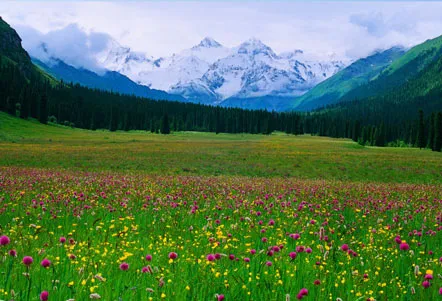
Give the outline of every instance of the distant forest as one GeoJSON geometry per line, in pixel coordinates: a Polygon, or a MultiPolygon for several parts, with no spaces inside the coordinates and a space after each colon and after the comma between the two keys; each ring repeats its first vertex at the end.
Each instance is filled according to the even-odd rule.
{"type": "Polygon", "coordinates": [[[432,105],[442,99],[439,94],[429,94],[424,97],[413,97],[407,102],[398,102],[397,97],[401,93],[395,92],[382,96],[350,101],[308,113],[292,112],[271,112],[264,110],[248,110],[236,108],[227,108],[189,103],[153,100],[93,89],[52,79],[34,66],[23,71],[23,66],[10,61],[7,57],[0,56],[0,110],[24,119],[31,118],[37,119],[42,123],[52,122],[91,130],[104,129],[115,131],[143,130],[158,133],[168,134],[172,131],[196,131],[222,133],[270,134],[274,131],[280,131],[293,135],[308,134],[341,138],[350,138],[363,145],[388,146],[412,146],[440,151],[442,146],[442,113],[435,111],[432,105]]]}

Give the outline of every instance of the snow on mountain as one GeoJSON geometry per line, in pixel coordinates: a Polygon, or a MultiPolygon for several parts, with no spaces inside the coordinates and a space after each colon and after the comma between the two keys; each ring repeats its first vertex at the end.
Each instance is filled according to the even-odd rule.
{"type": "Polygon", "coordinates": [[[168,57],[155,59],[144,54],[133,52],[128,48],[123,47],[114,41],[110,42],[108,49],[98,57],[98,61],[107,69],[117,71],[127,76],[138,83],[157,89],[184,96],[188,101],[218,104],[231,97],[240,98],[271,96],[298,96],[303,94],[320,82],[328,78],[345,67],[345,63],[331,58],[319,60],[311,59],[301,50],[296,50],[278,55],[268,46],[256,38],[249,39],[235,48],[226,48],[212,38],[206,37],[197,45],[168,57]]]}
{"type": "Polygon", "coordinates": [[[230,97],[257,97],[269,95],[278,96],[296,96],[301,95],[319,82],[329,77],[345,66],[340,62],[299,62],[298,57],[302,52],[298,50],[291,53],[287,53],[283,56],[279,56],[269,47],[257,39],[250,39],[239,46],[233,49],[232,54],[219,60],[210,66],[209,70],[204,74],[203,79],[212,90],[216,92],[221,99],[226,99],[230,97]]]}
{"type": "Polygon", "coordinates": [[[141,79],[139,75],[146,70],[152,70],[154,63],[154,57],[148,57],[146,54],[132,51],[130,48],[121,46],[118,42],[114,40],[110,40],[107,45],[107,49],[103,51],[97,55],[97,61],[105,68],[109,70],[116,71],[127,76],[136,82],[141,83],[141,79]]]}

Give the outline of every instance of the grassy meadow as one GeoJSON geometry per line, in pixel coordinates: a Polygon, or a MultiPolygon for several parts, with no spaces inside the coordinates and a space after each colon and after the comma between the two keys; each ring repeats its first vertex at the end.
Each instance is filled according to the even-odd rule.
{"type": "Polygon", "coordinates": [[[276,133],[269,136],[246,134],[242,135],[187,132],[174,134],[166,136],[139,131],[126,132],[90,131],[55,125],[43,125],[36,122],[25,121],[0,113],[0,166],[47,168],[88,171],[96,171],[133,172],[154,175],[175,175],[273,177],[373,182],[392,182],[434,184],[442,182],[442,162],[441,155],[427,150],[391,148],[363,147],[350,140],[321,137],[287,135],[283,133],[276,133]]]}
{"type": "Polygon", "coordinates": [[[236,135],[184,132],[166,136],[142,132],[89,131],[22,120],[0,113],[0,300],[267,300],[438,300],[442,293],[442,157],[440,153],[416,149],[362,147],[349,140],[307,136],[291,136],[281,133],[269,135],[236,135]]]}

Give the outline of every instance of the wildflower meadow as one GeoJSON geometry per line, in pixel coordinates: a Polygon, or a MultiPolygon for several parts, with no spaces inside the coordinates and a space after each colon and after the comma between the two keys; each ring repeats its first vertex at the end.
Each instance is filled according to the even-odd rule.
{"type": "Polygon", "coordinates": [[[0,300],[268,300],[439,300],[442,296],[442,205],[440,185],[355,183],[275,178],[175,176],[154,176],[126,173],[63,171],[44,169],[2,167],[0,171],[0,276],[0,300]]]}

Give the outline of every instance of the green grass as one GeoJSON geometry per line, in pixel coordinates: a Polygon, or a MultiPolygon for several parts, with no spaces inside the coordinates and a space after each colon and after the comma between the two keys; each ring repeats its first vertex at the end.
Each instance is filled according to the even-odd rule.
{"type": "Polygon", "coordinates": [[[305,135],[297,136],[275,133],[269,136],[261,135],[242,135],[184,132],[166,136],[140,131],[123,132],[93,131],[74,129],[58,125],[42,125],[35,121],[25,121],[0,113],[0,166],[46,168],[89,171],[109,171],[124,172],[133,171],[145,174],[160,175],[209,175],[267,177],[295,177],[305,179],[321,179],[378,182],[429,183],[442,183],[442,154],[426,150],[412,149],[363,147],[347,139],[335,139],[305,135]]]}

